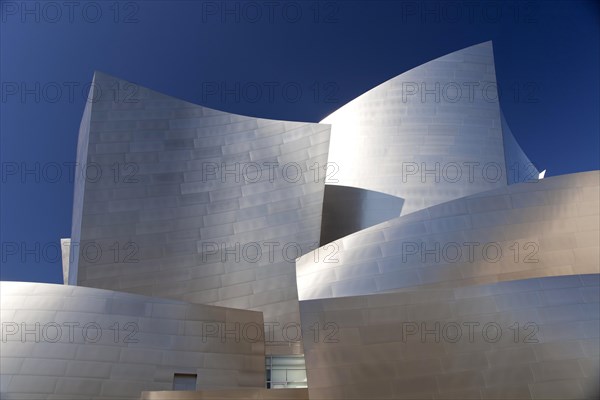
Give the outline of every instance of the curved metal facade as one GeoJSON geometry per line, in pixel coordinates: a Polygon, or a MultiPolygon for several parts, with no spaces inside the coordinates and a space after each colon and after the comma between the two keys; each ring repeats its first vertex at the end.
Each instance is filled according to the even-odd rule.
{"type": "Polygon", "coordinates": [[[508,185],[521,182],[533,182],[537,180],[540,175],[540,171],[533,165],[519,145],[514,136],[502,112],[501,116],[504,150],[508,185]]]}
{"type": "Polygon", "coordinates": [[[403,205],[403,200],[397,197],[377,192],[357,188],[333,185],[326,185],[325,190],[320,244],[323,245],[353,233],[399,216],[403,205]]]}
{"type": "Polygon", "coordinates": [[[242,387],[260,388],[264,386],[264,340],[236,340],[230,336],[223,336],[225,327],[235,334],[236,325],[239,331],[250,324],[262,328],[264,321],[260,312],[186,303],[106,290],[62,285],[16,282],[2,282],[0,286],[2,331],[1,370],[2,399],[138,399],[142,391],[159,390],[172,390],[174,373],[197,374],[197,388],[242,387]]]}
{"type": "Polygon", "coordinates": [[[269,120],[235,115],[184,102],[100,73],[96,73],[91,97],[95,100],[87,107],[79,138],[78,164],[92,166],[84,183],[76,185],[72,245],[79,245],[70,273],[72,284],[123,291],[200,303],[263,311],[267,323],[299,323],[294,261],[296,257],[317,247],[320,235],[325,169],[329,144],[329,125],[269,120]],[[116,87],[130,95],[129,101],[115,102],[110,89],[116,87]]]}
{"type": "Polygon", "coordinates": [[[337,173],[329,177],[326,183],[350,186],[386,193],[404,199],[403,215],[451,200],[508,185],[503,142],[503,132],[497,89],[492,43],[486,42],[457,51],[424,64],[389,80],[351,101],[320,122],[332,125],[329,161],[337,165],[337,173]]]}
{"type": "Polygon", "coordinates": [[[548,178],[539,181],[519,184],[455,200],[388,221],[345,237],[303,256],[297,260],[297,281],[300,300],[372,294],[411,287],[452,287],[545,276],[596,273],[600,272],[600,171],[594,171],[548,178]]]}
{"type": "Polygon", "coordinates": [[[318,124],[270,120],[230,114],[181,101],[97,72],[80,125],[71,238],[61,240],[65,286],[29,283],[2,283],[2,339],[0,392],[5,399],[117,399],[284,398],[459,398],[496,399],[597,398],[599,370],[600,170],[538,180],[538,172],[514,138],[498,104],[492,45],[490,41],[446,55],[387,81],[345,105],[318,124]],[[309,389],[269,390],[263,387],[303,387],[307,375],[309,389]],[[289,327],[302,337],[291,341],[289,327]]]}
{"type": "Polygon", "coordinates": [[[597,399],[600,349],[599,274],[562,276],[504,282],[487,285],[305,301],[300,302],[303,324],[321,327],[321,340],[315,340],[313,335],[304,339],[310,399],[414,399],[418,398],[441,399],[597,399]],[[336,325],[337,329],[322,329],[327,323],[336,325]]]}

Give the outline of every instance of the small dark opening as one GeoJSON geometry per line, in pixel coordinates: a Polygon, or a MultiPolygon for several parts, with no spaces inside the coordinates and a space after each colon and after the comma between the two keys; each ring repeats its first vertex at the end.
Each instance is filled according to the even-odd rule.
{"type": "Polygon", "coordinates": [[[173,390],[190,391],[196,391],[197,374],[187,374],[175,373],[173,381],[173,390]]]}

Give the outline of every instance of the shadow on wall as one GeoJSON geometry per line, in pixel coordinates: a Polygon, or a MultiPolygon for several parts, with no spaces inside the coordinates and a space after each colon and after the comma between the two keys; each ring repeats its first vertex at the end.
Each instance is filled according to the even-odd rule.
{"type": "Polygon", "coordinates": [[[400,216],[404,200],[398,197],[375,191],[347,186],[325,185],[322,224],[320,240],[320,247],[350,234],[400,216]]]}

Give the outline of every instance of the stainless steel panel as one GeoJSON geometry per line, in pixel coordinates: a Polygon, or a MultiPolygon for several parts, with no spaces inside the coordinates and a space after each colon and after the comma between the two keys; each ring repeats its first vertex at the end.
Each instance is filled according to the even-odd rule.
{"type": "Polygon", "coordinates": [[[260,388],[264,386],[264,337],[256,340],[243,336],[244,326],[251,324],[260,328],[264,322],[260,312],[185,303],[177,301],[90,288],[36,283],[0,282],[2,337],[1,365],[2,399],[53,398],[138,399],[143,390],[170,390],[174,373],[199,373],[208,370],[215,370],[233,377],[225,381],[201,381],[199,389],[226,387],[249,387],[260,388]],[[186,329],[188,323],[196,323],[197,330],[186,329]],[[225,326],[233,333],[226,337],[225,326]],[[236,340],[235,329],[239,330],[236,340]]]}
{"type": "Polygon", "coordinates": [[[324,197],[320,244],[321,246],[353,233],[393,218],[400,216],[403,200],[397,197],[364,189],[326,184],[324,197]]]}
{"type": "Polygon", "coordinates": [[[514,139],[502,117],[496,91],[497,85],[495,72],[492,42],[485,42],[445,55],[392,78],[351,101],[320,122],[332,125],[329,161],[337,166],[335,173],[328,176],[327,184],[350,186],[389,194],[405,200],[402,215],[472,194],[523,181],[525,168],[533,167],[514,139]],[[506,160],[515,172],[509,178],[506,160]]]}
{"type": "Polygon", "coordinates": [[[253,309],[265,312],[265,321],[276,323],[286,320],[288,315],[298,315],[297,302],[282,300],[272,289],[296,293],[294,259],[316,247],[319,241],[324,185],[324,173],[315,180],[309,167],[327,161],[329,126],[320,124],[269,120],[235,115],[180,101],[96,71],[93,86],[101,89],[133,87],[137,90],[130,102],[117,101],[106,92],[86,107],[80,131],[78,161],[80,165],[92,165],[102,172],[100,178],[77,182],[71,243],[79,246],[70,259],[69,280],[71,284],[159,296],[193,302],[253,309]],[[276,281],[256,273],[269,265],[281,269],[276,281]],[[243,283],[230,275],[238,270],[247,270],[243,283]],[[96,258],[93,254],[99,250],[103,253],[96,258]],[[282,259],[282,253],[286,248],[290,250],[282,259]],[[90,254],[82,254],[86,245],[90,254]],[[210,281],[201,275],[211,275],[210,281]],[[215,263],[224,267],[215,269],[215,263]]]}
{"type": "Polygon", "coordinates": [[[523,399],[578,398],[595,399],[598,395],[598,344],[600,340],[598,329],[567,336],[558,336],[553,333],[572,330],[575,325],[598,324],[598,306],[600,298],[596,295],[585,300],[582,294],[590,289],[598,289],[600,274],[536,278],[452,289],[409,290],[404,292],[301,301],[300,306],[303,324],[317,328],[319,335],[313,332],[303,337],[310,398],[336,399],[341,398],[509,398],[523,399]],[[573,308],[559,312],[552,304],[557,296],[573,308]],[[505,296],[513,297],[513,309],[501,311],[505,296]],[[542,315],[562,313],[566,318],[548,321],[542,315]],[[529,302],[532,297],[543,300],[537,303],[529,302]]]}
{"type": "Polygon", "coordinates": [[[404,289],[408,287],[454,287],[544,276],[595,273],[600,272],[600,241],[594,239],[600,236],[600,171],[592,171],[548,178],[534,182],[521,183],[451,201],[387,221],[339,239],[299,258],[296,263],[297,281],[300,300],[370,294],[404,289]],[[541,202],[526,202],[528,196],[545,200],[541,202]]]}

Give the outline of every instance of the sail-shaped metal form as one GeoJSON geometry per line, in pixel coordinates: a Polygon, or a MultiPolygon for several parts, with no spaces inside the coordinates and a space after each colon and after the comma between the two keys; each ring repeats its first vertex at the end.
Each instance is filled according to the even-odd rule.
{"type": "Polygon", "coordinates": [[[8,399],[122,399],[173,400],[250,398],[265,399],[426,398],[496,399],[599,398],[600,171],[593,171],[546,178],[530,161],[511,130],[500,107],[491,41],[437,58],[387,81],[346,104],[319,123],[280,121],[237,115],[191,104],[97,71],[80,124],[71,237],[61,240],[65,286],[31,283],[2,283],[2,336],[0,397],[8,399]],[[133,332],[138,342],[113,341],[133,332]]]}

